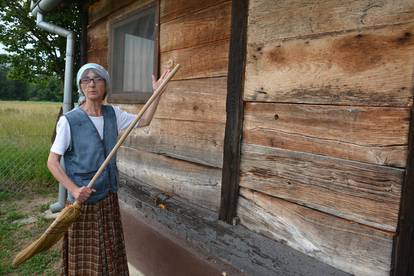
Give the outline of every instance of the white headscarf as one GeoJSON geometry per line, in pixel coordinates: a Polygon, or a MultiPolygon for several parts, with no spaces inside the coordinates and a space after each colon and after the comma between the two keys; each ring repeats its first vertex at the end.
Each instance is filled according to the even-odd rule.
{"type": "Polygon", "coordinates": [[[101,77],[105,79],[106,85],[106,89],[107,91],[110,86],[110,78],[109,74],[106,69],[102,66],[98,64],[94,63],[87,63],[80,68],[77,74],[77,84],[79,97],[78,102],[79,105],[83,103],[86,99],[85,96],[80,87],[80,81],[83,75],[87,70],[92,69],[101,77]]]}

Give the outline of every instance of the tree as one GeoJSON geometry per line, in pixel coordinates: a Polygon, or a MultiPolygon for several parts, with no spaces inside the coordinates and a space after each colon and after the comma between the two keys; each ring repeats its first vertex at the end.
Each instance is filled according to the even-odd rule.
{"type": "Polygon", "coordinates": [[[7,75],[9,70],[6,65],[2,64],[0,64],[0,100],[27,100],[29,96],[28,93],[28,84],[25,82],[18,80],[12,80],[8,79],[7,75]]]}
{"type": "MultiPolygon", "coordinates": [[[[5,45],[5,49],[9,54],[1,57],[0,62],[10,64],[9,78],[24,80],[31,82],[43,82],[51,77],[57,78],[63,81],[65,63],[64,58],[66,46],[66,39],[57,35],[50,33],[40,29],[36,26],[36,18],[29,16],[30,8],[30,1],[26,0],[22,1],[14,0],[0,0],[0,42],[5,45]]],[[[79,42],[80,26],[80,22],[79,18],[81,1],[65,1],[65,6],[61,6],[56,10],[45,15],[45,19],[49,22],[73,31],[75,40],[79,42]]],[[[74,54],[74,68],[78,68],[79,64],[79,51],[75,49],[74,54]]]]}

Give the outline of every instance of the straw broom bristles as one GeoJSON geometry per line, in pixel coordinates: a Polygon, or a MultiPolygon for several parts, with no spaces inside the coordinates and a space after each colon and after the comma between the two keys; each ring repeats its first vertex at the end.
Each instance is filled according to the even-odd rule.
{"type": "Polygon", "coordinates": [[[60,240],[63,236],[72,223],[77,220],[80,215],[81,211],[81,206],[75,202],[73,205],[69,205],[62,210],[59,215],[55,220],[43,234],[41,237],[32,243],[24,249],[14,258],[13,263],[13,267],[16,267],[30,258],[36,254],[44,251],[48,249],[60,240]]]}

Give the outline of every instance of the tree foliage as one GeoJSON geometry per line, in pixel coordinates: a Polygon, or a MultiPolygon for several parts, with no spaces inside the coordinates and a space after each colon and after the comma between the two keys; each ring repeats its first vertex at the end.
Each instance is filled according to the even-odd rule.
{"type": "MultiPolygon", "coordinates": [[[[21,1],[15,0],[0,0],[0,40],[8,54],[2,56],[0,62],[8,64],[10,69],[9,73],[9,77],[13,79],[25,80],[29,82],[43,83],[51,78],[63,80],[65,64],[66,40],[65,38],[40,29],[36,25],[36,18],[29,15],[30,9],[30,1],[26,0],[21,1]]],[[[81,1],[64,1],[65,5],[60,7],[45,15],[45,20],[49,22],[74,32],[75,42],[79,42],[80,26],[80,22],[79,18],[81,1]]],[[[74,69],[78,68],[79,60],[79,51],[76,49],[77,43],[75,43],[74,60],[74,69]]]]}
{"type": "Polygon", "coordinates": [[[8,78],[8,74],[10,70],[6,64],[0,64],[0,100],[21,100],[44,101],[61,101],[63,96],[62,85],[62,81],[55,76],[50,76],[49,79],[35,82],[36,83],[30,83],[25,81],[19,80],[15,80],[8,78]]]}
{"type": "Polygon", "coordinates": [[[4,65],[0,65],[0,100],[27,100],[28,96],[28,84],[25,82],[18,80],[9,80],[7,76],[8,70],[8,68],[4,65]]]}

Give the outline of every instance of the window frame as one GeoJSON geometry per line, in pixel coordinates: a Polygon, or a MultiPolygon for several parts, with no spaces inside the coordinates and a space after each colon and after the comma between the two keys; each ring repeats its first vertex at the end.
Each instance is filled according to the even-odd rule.
{"type": "MultiPolygon", "coordinates": [[[[155,8],[154,29],[154,55],[153,59],[154,63],[153,72],[154,75],[157,79],[159,76],[159,35],[160,25],[159,20],[160,16],[160,7],[159,0],[155,0],[150,3],[142,6],[141,6],[133,11],[125,14],[109,23],[109,44],[110,48],[108,52],[109,56],[109,72],[111,76],[114,76],[113,72],[114,64],[114,58],[115,40],[114,42],[115,29],[123,25],[127,24],[136,19],[142,16],[142,13],[151,8],[155,8]]],[[[145,103],[150,97],[153,93],[144,93],[141,91],[126,92],[124,91],[113,91],[113,84],[112,82],[108,93],[107,100],[108,103],[145,103]]]]}

